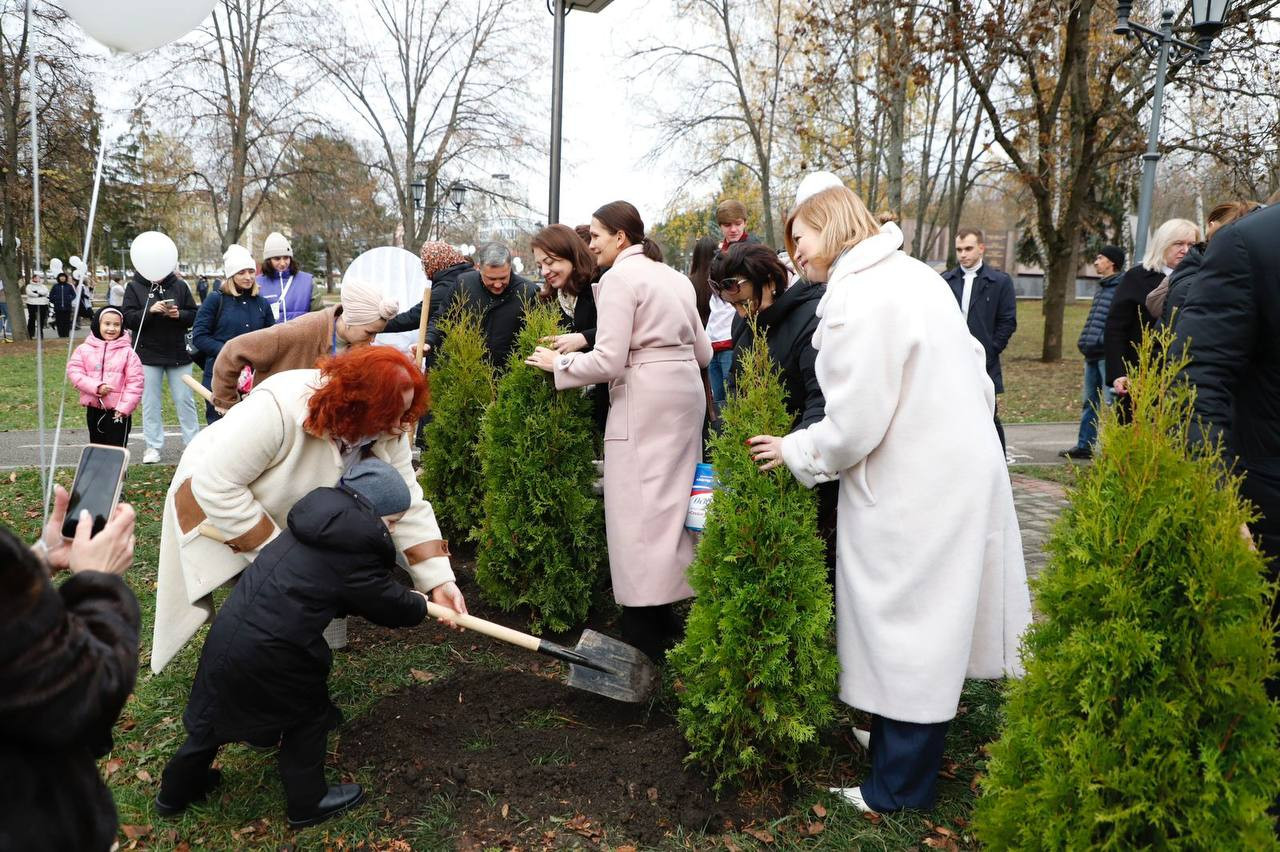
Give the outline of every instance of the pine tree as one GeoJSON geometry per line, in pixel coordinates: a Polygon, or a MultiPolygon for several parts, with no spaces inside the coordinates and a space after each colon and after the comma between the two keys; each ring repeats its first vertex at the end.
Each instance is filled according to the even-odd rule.
{"type": "Polygon", "coordinates": [[[1263,561],[1239,532],[1251,515],[1232,476],[1225,476],[1217,449],[1201,455],[1187,448],[1193,391],[1177,378],[1186,358],[1165,364],[1157,353],[1168,348],[1168,336],[1147,340],[1132,378],[1133,424],[1122,427],[1110,411],[1102,416],[1101,453],[1077,486],[1049,544],[1050,562],[1034,586],[1038,611],[1044,616],[1025,636],[1026,677],[1011,686],[1002,736],[994,745],[975,820],[977,834],[990,848],[1045,849],[1259,849],[1276,847],[1273,820],[1266,812],[1280,788],[1280,712],[1267,698],[1263,682],[1276,674],[1269,609],[1274,590],[1265,579],[1263,561]]]}
{"type": "Polygon", "coordinates": [[[818,731],[832,716],[838,664],[831,646],[832,605],[822,540],[818,537],[815,494],[801,486],[783,466],[762,475],[744,445],[747,439],[758,434],[785,434],[791,424],[779,379],[761,334],[744,359],[736,390],[723,411],[723,430],[711,443],[712,459],[719,483],[708,511],[702,538],[688,576],[696,594],[684,640],[667,657],[680,683],[678,722],[690,747],[689,760],[705,767],[717,786],[755,782],[796,771],[804,751],[815,743],[818,731]]]}
{"type": "Polygon", "coordinates": [[[499,381],[496,398],[485,418],[480,451],[485,485],[482,523],[478,532],[477,581],[484,597],[508,611],[523,605],[532,611],[532,631],[563,632],[585,619],[604,564],[603,507],[593,490],[596,476],[591,404],[579,389],[557,392],[550,374],[522,363],[544,337],[560,332],[555,305],[530,305],[506,374],[499,381]]]}
{"type": "Polygon", "coordinates": [[[432,417],[424,431],[426,449],[422,456],[422,483],[442,528],[451,539],[466,539],[480,522],[484,491],[481,457],[479,450],[483,417],[495,394],[493,370],[487,359],[487,352],[478,314],[459,302],[440,323],[445,336],[438,361],[431,375],[433,392],[432,417]]]}

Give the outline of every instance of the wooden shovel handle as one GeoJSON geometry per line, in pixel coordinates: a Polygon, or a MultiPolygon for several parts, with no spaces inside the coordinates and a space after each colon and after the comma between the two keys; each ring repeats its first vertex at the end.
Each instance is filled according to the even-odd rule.
{"type": "Polygon", "coordinates": [[[539,651],[541,640],[531,635],[466,614],[459,613],[447,607],[435,603],[427,599],[428,614],[437,619],[451,622],[469,630],[533,651],[539,651]]]}
{"type": "Polygon", "coordinates": [[[424,288],[422,303],[422,309],[420,317],[417,340],[417,351],[420,361],[420,365],[426,373],[424,348],[428,324],[431,299],[431,288],[430,284],[424,288]]]}
{"type": "Polygon", "coordinates": [[[181,380],[192,390],[208,402],[213,403],[213,395],[211,391],[205,387],[190,374],[183,374],[181,380]]]}

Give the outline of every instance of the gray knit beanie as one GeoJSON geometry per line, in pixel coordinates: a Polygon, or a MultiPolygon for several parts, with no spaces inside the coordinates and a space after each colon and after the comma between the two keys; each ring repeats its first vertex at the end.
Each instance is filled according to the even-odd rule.
{"type": "Polygon", "coordinates": [[[366,458],[351,465],[339,480],[339,485],[344,485],[370,502],[379,516],[395,515],[408,509],[411,502],[410,491],[401,474],[389,464],[376,458],[366,458]]]}

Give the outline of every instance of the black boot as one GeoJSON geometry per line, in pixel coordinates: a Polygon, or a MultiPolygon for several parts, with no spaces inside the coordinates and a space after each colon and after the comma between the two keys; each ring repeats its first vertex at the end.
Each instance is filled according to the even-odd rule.
{"type": "Polygon", "coordinates": [[[156,811],[160,816],[169,817],[181,814],[190,804],[204,802],[209,794],[219,785],[221,778],[220,769],[210,768],[207,774],[204,789],[184,800],[174,797],[172,801],[166,799],[163,787],[154,800],[154,806],[156,811]]]}
{"type": "Polygon", "coordinates": [[[296,829],[315,825],[327,820],[359,804],[364,799],[364,791],[359,784],[339,784],[330,786],[326,793],[310,812],[296,814],[291,811],[288,815],[289,827],[296,829]]]}

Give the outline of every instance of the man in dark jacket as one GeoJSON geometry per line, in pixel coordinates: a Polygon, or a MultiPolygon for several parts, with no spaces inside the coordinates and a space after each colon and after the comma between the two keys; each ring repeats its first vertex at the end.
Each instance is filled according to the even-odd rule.
{"type": "MultiPolygon", "coordinates": [[[[428,365],[434,363],[434,357],[445,339],[439,322],[458,302],[463,302],[467,309],[478,312],[490,362],[498,373],[505,371],[517,337],[524,324],[526,305],[535,303],[538,290],[534,284],[513,272],[511,251],[500,243],[491,243],[480,247],[476,254],[478,269],[459,275],[455,285],[446,292],[438,311],[436,307],[436,290],[432,289],[432,307],[426,336],[428,365]]],[[[399,315],[389,322],[386,331],[415,329],[422,310],[420,303],[414,311],[399,315]]]]}
{"type": "Polygon", "coordinates": [[[174,271],[158,282],[151,282],[136,273],[126,288],[122,310],[126,325],[132,332],[135,350],[144,366],[143,427],[146,449],[143,456],[143,463],[159,463],[164,442],[162,407],[162,385],[167,378],[183,436],[184,447],[194,440],[199,428],[192,392],[182,380],[182,376],[191,374],[191,358],[187,351],[186,336],[194,323],[198,307],[188,285],[174,271]]]}
{"type": "MultiPolygon", "coordinates": [[[[997,395],[1004,391],[1000,357],[1017,327],[1016,297],[1011,277],[1003,271],[983,262],[985,251],[982,232],[976,228],[962,227],[957,232],[955,244],[959,265],[943,275],[954,294],[966,319],[970,332],[984,347],[986,354],[986,367],[997,395]]],[[[1005,447],[1005,435],[997,410],[993,421],[1003,447],[1005,447]]]]}
{"type": "MultiPolygon", "coordinates": [[[[1219,436],[1224,440],[1226,461],[1244,476],[1241,491],[1261,512],[1252,529],[1264,554],[1270,558],[1273,580],[1280,566],[1280,205],[1249,214],[1216,233],[1205,254],[1199,275],[1193,280],[1176,324],[1178,346],[1185,346],[1190,361],[1184,373],[1196,388],[1194,442],[1210,442],[1219,436]]],[[[1280,683],[1268,683],[1272,698],[1280,697],[1280,683]]]]}
{"type": "Polygon", "coordinates": [[[390,628],[417,625],[427,616],[426,598],[392,579],[397,553],[390,533],[411,502],[408,486],[393,467],[373,457],[352,464],[335,488],[317,488],[293,506],[284,531],[247,567],[209,630],[183,720],[189,736],[165,768],[155,804],[160,815],[174,816],[205,796],[215,781],[209,768],[222,744],[241,741],[263,746],[279,745],[277,759],[285,790],[288,822],[294,828],[317,824],[361,802],[364,791],[356,784],[327,785],[324,773],[327,735],[342,719],[329,697],[327,683],[333,656],[323,636],[324,627],[335,617],[353,614],[390,628]]]}
{"type": "Polygon", "coordinates": [[[59,486],[49,524],[34,550],[0,526],[0,778],[4,778],[4,793],[0,797],[0,850],[80,850],[106,852],[115,840],[118,818],[111,794],[98,772],[97,760],[112,749],[112,728],[134,686],[137,671],[140,616],[137,600],[121,577],[133,558],[134,510],[122,503],[100,534],[90,539],[91,522],[84,523],[70,545],[60,537],[69,497],[59,486]],[[71,569],[73,576],[55,589],[48,570],[71,569]],[[44,553],[48,568],[37,556],[44,553]]]}
{"type": "Polygon", "coordinates": [[[1124,251],[1117,246],[1107,245],[1100,250],[1094,261],[1095,269],[1101,277],[1084,326],[1078,339],[1077,346],[1085,360],[1082,412],[1077,441],[1074,447],[1058,452],[1059,456],[1076,459],[1091,459],[1097,435],[1097,417],[1102,405],[1110,402],[1111,394],[1105,376],[1105,354],[1104,341],[1106,321],[1124,263],[1124,251]]]}

